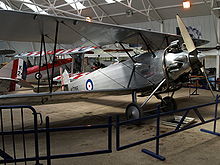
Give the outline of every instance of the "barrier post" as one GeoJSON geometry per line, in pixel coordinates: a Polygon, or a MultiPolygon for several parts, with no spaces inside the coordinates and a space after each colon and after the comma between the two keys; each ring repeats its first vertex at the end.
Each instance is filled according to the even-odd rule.
{"type": "Polygon", "coordinates": [[[119,121],[120,123],[119,115],[117,115],[116,118],[116,150],[119,151],[120,145],[120,125],[119,121]]]}
{"type": "Polygon", "coordinates": [[[159,151],[160,147],[159,149],[160,134],[160,104],[157,108],[157,117],[156,132],[156,153],[146,149],[142,149],[142,152],[162,161],[166,160],[164,159],[166,158],[160,155],[159,156],[159,151]]]}
{"type": "Polygon", "coordinates": [[[50,158],[51,154],[50,147],[51,149],[50,142],[50,132],[49,128],[50,130],[49,118],[47,115],[46,120],[46,144],[47,158],[47,165],[51,165],[51,156],[50,158]]]}
{"type": "Polygon", "coordinates": [[[108,150],[112,152],[112,118],[111,115],[108,119],[108,150]]]}
{"type": "Polygon", "coordinates": [[[200,129],[200,131],[207,133],[209,133],[215,135],[220,136],[220,133],[216,132],[217,120],[218,107],[219,95],[216,95],[216,99],[215,103],[216,101],[215,106],[214,121],[213,125],[214,123],[213,127],[213,131],[208,130],[204,129],[200,129]]]}

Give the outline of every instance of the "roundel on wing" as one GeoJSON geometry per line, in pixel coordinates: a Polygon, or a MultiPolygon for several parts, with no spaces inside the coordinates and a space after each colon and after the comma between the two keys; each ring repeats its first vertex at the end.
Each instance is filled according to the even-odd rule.
{"type": "Polygon", "coordinates": [[[35,78],[38,80],[42,78],[42,74],[39,72],[38,71],[35,75],[35,78]]]}
{"type": "Polygon", "coordinates": [[[93,83],[91,79],[88,79],[86,82],[86,90],[93,90],[93,83]]]}

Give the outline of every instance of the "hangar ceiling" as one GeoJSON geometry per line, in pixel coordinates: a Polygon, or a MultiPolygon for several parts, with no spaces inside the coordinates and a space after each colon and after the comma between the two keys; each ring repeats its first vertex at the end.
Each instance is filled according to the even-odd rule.
{"type": "Polygon", "coordinates": [[[107,23],[118,24],[127,24],[143,22],[151,21],[155,21],[162,22],[163,20],[175,18],[176,13],[178,13],[183,17],[189,17],[196,16],[209,15],[213,13],[218,15],[219,11],[220,1],[218,0],[191,0],[191,8],[185,11],[182,6],[182,0],[1,0],[0,8],[8,9],[17,10],[47,14],[59,15],[71,17],[79,17],[85,19],[89,17],[93,20],[99,21],[107,23]]]}

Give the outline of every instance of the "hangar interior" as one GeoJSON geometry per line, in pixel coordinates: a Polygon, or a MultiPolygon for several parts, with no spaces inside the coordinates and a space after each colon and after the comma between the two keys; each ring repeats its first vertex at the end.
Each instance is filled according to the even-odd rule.
{"type": "MultiPolygon", "coordinates": [[[[144,0],[138,1],[130,0],[126,1],[114,0],[107,1],[103,0],[89,0],[71,1],[59,0],[49,1],[38,0],[34,1],[10,0],[5,1],[1,1],[1,8],[4,9],[32,12],[77,18],[85,19],[89,18],[95,21],[119,25],[122,25],[151,30],[176,34],[177,32],[176,28],[177,24],[175,17],[177,13],[182,17],[187,27],[188,25],[200,32],[200,36],[198,37],[211,41],[204,47],[216,47],[219,42],[219,2],[216,0],[206,1],[208,0],[201,0],[191,1],[191,9],[183,9],[182,1],[174,1],[170,0],[165,2],[144,0]]],[[[0,48],[3,49],[11,49],[15,50],[17,54],[24,52],[36,51],[40,49],[40,43],[35,43],[7,42],[1,41],[0,48]]],[[[218,67],[219,59],[212,56],[218,53],[216,49],[206,52],[207,55],[205,64],[206,68],[214,68],[218,67]]],[[[5,58],[2,56],[0,60],[1,63],[11,60],[11,58],[5,58]]],[[[66,49],[74,47],[74,45],[61,45],[60,48],[66,48],[66,49]]],[[[48,50],[52,50],[54,45],[47,44],[48,50]]],[[[216,76],[218,77],[219,73],[219,68],[217,68],[216,76]]]]}
{"type": "MultiPolygon", "coordinates": [[[[65,19],[76,18],[90,23],[111,24],[121,27],[132,27],[136,30],[143,29],[156,34],[161,33],[180,34],[181,27],[177,23],[176,14],[180,16],[185,24],[191,37],[195,39],[209,41],[209,43],[198,47],[205,56],[203,63],[206,69],[213,69],[209,76],[215,76],[215,81],[209,83],[210,77],[204,76],[202,81],[206,86],[199,86],[197,76],[192,84],[188,83],[181,90],[178,82],[175,87],[171,82],[172,89],[164,90],[162,86],[166,79],[162,79],[161,83],[155,83],[150,93],[142,92],[136,100],[136,92],[132,91],[132,95],[128,95],[126,90],[121,91],[124,95],[105,96],[99,97],[96,93],[92,94],[72,96],[70,90],[68,95],[60,96],[50,96],[42,94],[40,104],[36,104],[32,92],[26,99],[21,96],[29,91],[30,83],[24,83],[20,85],[26,88],[18,91],[19,97],[9,96],[7,99],[7,93],[0,97],[0,134],[1,138],[0,145],[0,163],[16,163],[20,162],[26,164],[71,164],[90,165],[105,164],[109,165],[118,164],[195,164],[219,164],[220,160],[219,155],[218,121],[219,86],[220,68],[220,13],[220,0],[214,0],[168,0],[164,1],[158,0],[0,0],[0,9],[48,15],[65,19]],[[128,106],[132,102],[140,103],[142,109],[151,110],[140,114],[145,117],[141,123],[127,120],[124,114],[125,109],[129,111],[128,106]],[[161,114],[160,105],[163,109],[163,98],[175,96],[175,104],[171,104],[171,108],[177,109],[176,102],[180,111],[174,113],[164,110],[165,115],[161,114]],[[176,125],[166,125],[175,115],[180,118],[176,125]],[[183,3],[190,2],[190,8],[183,8],[183,3]],[[154,93],[159,89],[165,92],[161,95],[154,93]],[[186,118],[193,121],[187,124],[186,118]],[[24,103],[28,106],[17,106],[24,103]],[[175,133],[179,134],[169,136],[175,133]],[[198,131],[198,127],[202,132],[198,131]],[[158,161],[162,160],[167,162],[158,161]]],[[[135,56],[143,51],[138,45],[133,46],[127,45],[121,52],[122,45],[113,43],[92,54],[85,54],[82,59],[80,55],[75,58],[70,67],[70,72],[85,72],[86,66],[80,66],[86,63],[102,62],[106,66],[129,59],[134,62],[135,56]],[[131,47],[133,52],[129,52],[131,47]]],[[[42,43],[36,42],[24,42],[0,40],[0,50],[14,50],[13,55],[0,54],[0,63],[9,63],[15,59],[15,55],[26,54],[41,50],[42,43]]],[[[54,77],[48,79],[49,89],[39,87],[40,75],[37,79],[38,87],[32,86],[34,91],[40,94],[40,90],[52,93],[54,77]]],[[[58,42],[56,49],[70,50],[77,47],[73,44],[64,44],[58,42]]],[[[86,90],[93,90],[93,82],[90,78],[86,83],[86,90]]],[[[54,51],[54,43],[46,43],[45,50],[54,51]]],[[[135,70],[135,66],[132,70],[131,77],[127,80],[129,89],[135,70]]],[[[61,76],[63,70],[59,70],[60,74],[57,79],[66,79],[61,76]]],[[[115,75],[127,72],[123,70],[120,72],[114,71],[115,75]]],[[[62,91],[66,87],[61,81],[62,91]]],[[[95,71],[89,67],[86,72],[95,71]]],[[[158,64],[152,63],[148,64],[154,67],[158,64]]],[[[79,74],[76,79],[84,75],[79,74]]],[[[11,26],[16,25],[12,21],[11,26]]],[[[38,61],[39,65],[45,65],[38,61]]],[[[138,69],[139,63],[135,63],[138,69]]],[[[154,79],[160,79],[156,75],[154,79]]],[[[101,85],[107,82],[101,81],[101,85]]],[[[147,53],[152,52],[149,48],[147,53]]],[[[91,47],[85,48],[89,51],[91,47]]]]}

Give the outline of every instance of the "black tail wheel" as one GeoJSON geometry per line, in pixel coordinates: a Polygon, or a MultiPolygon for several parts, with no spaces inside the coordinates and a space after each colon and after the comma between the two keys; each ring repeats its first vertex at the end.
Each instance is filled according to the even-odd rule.
{"type": "Polygon", "coordinates": [[[126,117],[128,120],[137,119],[141,118],[142,116],[142,112],[143,114],[142,109],[139,105],[135,103],[133,103],[129,104],[126,108],[126,117]]]}
{"type": "Polygon", "coordinates": [[[177,105],[175,99],[174,99],[171,97],[168,96],[162,99],[164,100],[162,100],[161,105],[162,111],[166,112],[171,111],[175,111],[177,109],[177,105]]]}

